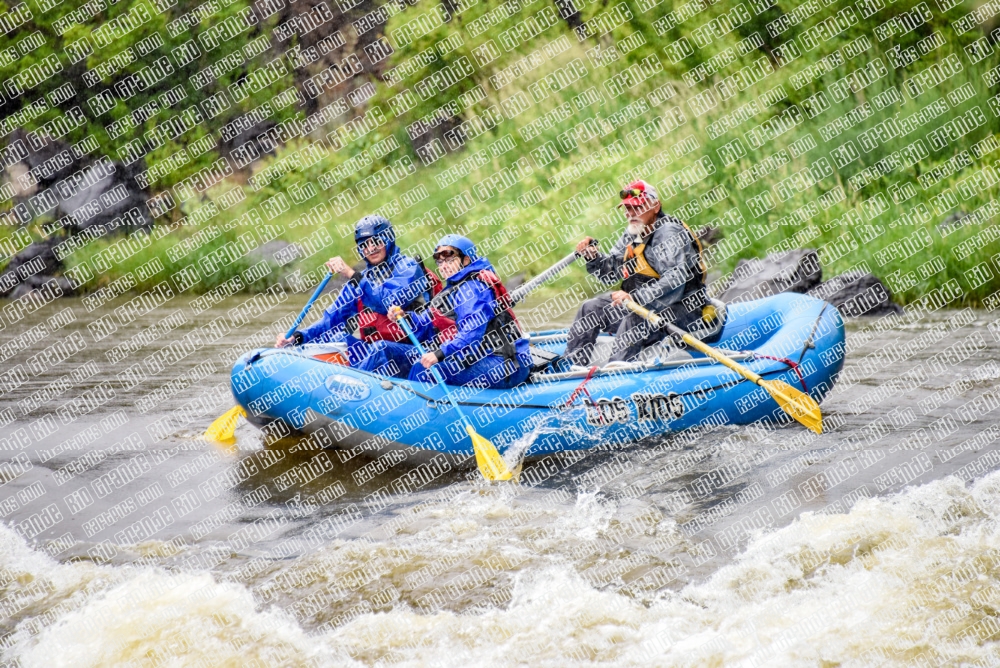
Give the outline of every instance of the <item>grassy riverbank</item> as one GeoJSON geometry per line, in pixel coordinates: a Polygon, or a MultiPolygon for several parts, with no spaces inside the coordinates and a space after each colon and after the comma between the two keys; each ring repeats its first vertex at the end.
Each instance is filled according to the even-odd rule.
{"type": "MultiPolygon", "coordinates": [[[[259,291],[296,270],[301,290],[317,280],[323,259],[351,253],[350,228],[360,216],[378,210],[398,224],[402,245],[427,256],[434,240],[446,231],[463,231],[484,247],[503,276],[540,271],[567,252],[583,233],[610,240],[621,228],[616,192],[626,178],[646,178],[661,187],[665,207],[695,227],[720,227],[726,237],[712,252],[713,269],[724,274],[739,260],[791,247],[820,248],[826,278],[850,269],[865,269],[884,279],[902,304],[957,280],[965,304],[994,306],[1000,284],[1000,251],[991,214],[998,191],[993,164],[1000,156],[994,135],[1000,128],[983,74],[1000,62],[995,54],[972,64],[951,31],[935,30],[942,44],[905,68],[880,70],[874,63],[891,63],[889,48],[896,43],[850,31],[777,68],[757,49],[692,89],[679,79],[716,52],[743,43],[736,32],[676,66],[662,57],[670,43],[637,18],[612,32],[622,56],[603,61],[559,24],[483,69],[459,86],[471,134],[493,125],[454,152],[442,147],[441,158],[425,168],[413,153],[404,126],[414,115],[406,112],[335,151],[320,141],[285,145],[247,185],[226,182],[187,202],[172,215],[183,224],[107,266],[99,261],[118,240],[96,240],[67,260],[90,291],[131,275],[134,289],[146,289],[168,279],[174,287],[201,293],[220,287],[259,291]],[[238,252],[277,238],[300,243],[308,255],[268,269],[238,252]],[[765,78],[724,100],[707,86],[742,64],[765,78]],[[504,86],[491,86],[486,79],[534,49],[542,62],[504,86]],[[963,68],[938,84],[906,88],[931,66],[948,69],[958,58],[963,68]],[[803,85],[809,68],[839,52],[844,62],[803,85]],[[930,131],[960,119],[964,123],[942,143],[929,138],[930,131]],[[893,137],[872,130],[888,123],[902,129],[893,137]],[[843,77],[864,83],[844,88],[843,77]],[[656,52],[662,67],[647,59],[656,52]],[[187,239],[191,252],[178,252],[187,239]]],[[[421,68],[393,88],[381,83],[367,108],[398,109],[400,91],[427,75],[421,68]]],[[[406,61],[422,43],[448,35],[448,26],[392,56],[395,65],[406,61]]],[[[578,266],[554,286],[564,288],[583,277],[578,266]]],[[[451,56],[470,53],[485,37],[467,42],[451,56]]],[[[408,18],[403,14],[391,19],[389,33],[408,18]]],[[[705,14],[709,18],[725,9],[713,5],[705,14]]]]}

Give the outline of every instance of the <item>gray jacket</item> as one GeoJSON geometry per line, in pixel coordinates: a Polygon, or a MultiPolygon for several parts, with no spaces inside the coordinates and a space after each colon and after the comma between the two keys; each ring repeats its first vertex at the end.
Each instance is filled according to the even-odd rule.
{"type": "MultiPolygon", "coordinates": [[[[701,318],[701,309],[707,302],[704,280],[699,267],[699,253],[692,236],[680,221],[661,212],[657,217],[653,232],[645,240],[644,258],[661,277],[646,283],[630,293],[636,302],[676,322],[678,326],[687,329],[692,320],[701,318]]],[[[622,282],[626,248],[635,238],[624,233],[608,254],[601,254],[586,263],[587,271],[596,276],[606,285],[612,285],[622,282]]]]}

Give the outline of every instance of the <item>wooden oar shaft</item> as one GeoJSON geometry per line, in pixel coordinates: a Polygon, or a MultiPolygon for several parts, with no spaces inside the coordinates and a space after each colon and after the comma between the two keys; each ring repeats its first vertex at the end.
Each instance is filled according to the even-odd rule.
{"type": "Polygon", "coordinates": [[[765,389],[784,411],[805,426],[818,434],[822,433],[822,414],[818,404],[808,394],[801,392],[778,380],[767,381],[758,374],[740,365],[717,350],[707,345],[671,323],[666,322],[656,314],[629,300],[623,303],[629,309],[655,326],[666,326],[668,330],[676,335],[680,335],[683,342],[765,389]]]}
{"type": "Polygon", "coordinates": [[[625,306],[648,321],[655,326],[665,325],[670,332],[681,337],[684,343],[699,351],[756,384],[760,385],[763,380],[761,376],[735,362],[708,345],[697,339],[687,332],[671,323],[665,323],[660,316],[630,300],[624,302],[625,306]]]}

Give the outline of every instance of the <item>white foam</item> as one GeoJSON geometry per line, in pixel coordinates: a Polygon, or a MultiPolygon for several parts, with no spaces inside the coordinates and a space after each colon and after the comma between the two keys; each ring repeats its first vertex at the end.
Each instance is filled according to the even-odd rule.
{"type": "Polygon", "coordinates": [[[23,666],[108,666],[147,661],[172,663],[176,665],[240,665],[250,657],[265,661],[266,666],[281,663],[300,665],[310,659],[332,656],[328,649],[313,641],[288,617],[276,611],[255,612],[253,598],[246,589],[238,585],[216,583],[210,575],[168,574],[162,571],[146,569],[64,617],[43,632],[21,652],[19,658],[23,666]]]}
{"type": "MultiPolygon", "coordinates": [[[[363,613],[331,631],[310,635],[288,615],[274,608],[256,609],[253,595],[243,585],[219,583],[209,575],[173,574],[160,570],[56,563],[30,549],[8,529],[0,529],[0,557],[22,573],[52,581],[58,599],[78,595],[86,600],[33,636],[21,629],[7,655],[27,666],[113,665],[172,658],[173,664],[237,665],[257,660],[263,665],[349,665],[348,655],[366,665],[382,661],[403,666],[568,666],[594,662],[628,666],[719,665],[774,666],[950,663],[1000,657],[993,612],[1000,607],[1000,535],[993,511],[1000,507],[1000,476],[997,472],[968,489],[955,479],[939,480],[890,498],[860,500],[848,515],[804,515],[789,526],[753,540],[745,553],[702,583],[660,593],[647,602],[591,586],[566,558],[588,523],[602,532],[610,507],[592,495],[538,513],[570,513],[561,529],[535,541],[543,552],[531,552],[512,576],[512,596],[506,608],[429,612],[405,597],[388,611],[363,613]],[[89,598],[79,593],[89,585],[96,591],[89,598]],[[103,578],[111,583],[101,588],[93,585],[103,578]]],[[[490,530],[490,521],[511,516],[511,505],[526,501],[476,492],[426,510],[420,517],[437,519],[417,533],[399,534],[383,542],[335,541],[315,555],[281,566],[292,570],[323,559],[331,583],[364,558],[409,549],[425,563],[457,554],[460,566],[503,551],[529,554],[519,529],[490,530]]],[[[405,571],[386,575],[401,588],[405,571]]]]}

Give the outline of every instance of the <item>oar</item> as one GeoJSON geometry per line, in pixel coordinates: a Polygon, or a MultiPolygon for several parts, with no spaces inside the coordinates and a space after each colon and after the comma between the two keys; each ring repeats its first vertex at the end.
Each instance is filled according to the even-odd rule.
{"type": "MultiPolygon", "coordinates": [[[[548,281],[568,267],[581,255],[575,251],[566,256],[554,265],[526,283],[510,291],[509,295],[511,306],[522,300],[525,296],[535,289],[548,281]]],[[[598,244],[598,240],[591,240],[589,245],[594,246],[598,244]]]]}
{"type": "MultiPolygon", "coordinates": [[[[488,439],[477,434],[471,422],[463,412],[449,391],[447,386],[435,365],[431,366],[430,371],[443,391],[445,395],[460,417],[473,444],[478,469],[485,479],[489,481],[501,481],[513,479],[516,474],[510,470],[505,461],[496,448],[488,439]]],[[[397,321],[421,355],[425,355],[425,350],[405,320],[401,318],[397,321]]]]}
{"type": "Polygon", "coordinates": [[[818,434],[822,433],[822,415],[819,405],[808,395],[781,381],[764,379],[759,375],[740,365],[717,350],[707,345],[671,323],[664,321],[660,316],[630,300],[623,303],[630,310],[657,327],[665,325],[670,332],[681,337],[684,343],[722,364],[766,390],[785,412],[812,431],[818,434]]]}
{"type": "MultiPolygon", "coordinates": [[[[204,435],[207,440],[217,442],[227,442],[233,439],[236,425],[240,417],[246,417],[246,413],[242,406],[237,404],[213,422],[206,431],[204,435]]],[[[286,340],[292,336],[333,276],[333,272],[328,272],[285,335],[286,340]]]]}

